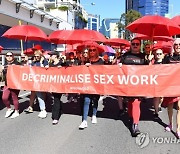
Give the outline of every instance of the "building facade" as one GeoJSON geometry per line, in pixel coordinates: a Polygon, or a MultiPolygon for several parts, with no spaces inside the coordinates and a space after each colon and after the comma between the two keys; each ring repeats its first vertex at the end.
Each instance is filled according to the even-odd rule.
{"type": "Polygon", "coordinates": [[[92,30],[99,31],[100,27],[100,16],[96,15],[88,14],[88,25],[87,26],[89,27],[86,27],[90,30],[92,30]]]}
{"type": "MultiPolygon", "coordinates": [[[[63,18],[66,21],[72,25],[73,25],[72,29],[82,29],[86,27],[87,25],[87,14],[83,7],[81,6],[80,1],[81,0],[35,0],[35,5],[37,5],[37,7],[49,12],[51,14],[55,16],[63,18]]],[[[64,28],[62,29],[66,29],[68,28],[64,28]]]]}
{"type": "Polygon", "coordinates": [[[102,22],[100,30],[100,32],[106,36],[108,38],[118,38],[120,36],[118,30],[118,25],[119,19],[117,18],[105,18],[107,19],[103,19],[102,22]]]}
{"type": "Polygon", "coordinates": [[[132,9],[137,11],[141,13],[141,15],[145,16],[146,15],[155,15],[166,16],[164,15],[168,14],[169,10],[169,0],[126,0],[126,12],[132,9]]]}

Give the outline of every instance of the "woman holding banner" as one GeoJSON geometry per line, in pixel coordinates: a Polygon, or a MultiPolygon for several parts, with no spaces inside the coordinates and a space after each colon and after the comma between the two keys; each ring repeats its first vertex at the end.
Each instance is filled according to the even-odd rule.
{"type": "MultiPolygon", "coordinates": [[[[173,128],[173,107],[175,102],[179,102],[177,104],[177,124],[176,135],[179,139],[180,137],[180,97],[165,97],[163,103],[166,107],[167,106],[169,120],[169,124],[168,125],[165,129],[167,131],[171,131],[173,128]]],[[[169,54],[166,57],[165,55],[164,63],[169,64],[171,64],[180,63],[180,38],[179,38],[175,39],[175,40],[173,44],[173,46],[174,52],[173,50],[173,55],[169,54]]]]}
{"type": "MultiPolygon", "coordinates": [[[[52,95],[53,95],[53,99],[52,114],[52,121],[53,119],[52,124],[54,125],[58,124],[59,120],[61,116],[62,110],[62,103],[61,98],[62,94],[61,93],[57,93],[53,92],[52,95]]],[[[58,67],[58,68],[62,67],[62,65],[61,67],[62,63],[59,58],[59,53],[57,52],[52,52],[48,54],[51,56],[51,63],[48,65],[51,67],[58,67]]]]}
{"type": "MultiPolygon", "coordinates": [[[[163,99],[163,97],[155,97],[153,98],[154,112],[154,116],[155,120],[158,119],[159,119],[159,114],[158,114],[161,110],[162,112],[161,106],[163,99]]],[[[154,61],[153,64],[164,64],[164,53],[162,49],[158,48],[153,52],[154,57],[154,61]]]]}
{"type": "MultiPolygon", "coordinates": [[[[131,40],[131,47],[129,52],[127,52],[123,55],[119,64],[120,68],[122,65],[122,64],[127,65],[143,65],[148,64],[146,60],[145,59],[145,54],[140,52],[141,40],[135,38],[131,40]]],[[[128,113],[130,118],[131,124],[131,132],[133,137],[134,137],[141,133],[140,132],[138,126],[139,121],[140,117],[140,105],[142,98],[138,97],[127,97],[128,101],[128,113]]]]}
{"type": "MultiPolygon", "coordinates": [[[[83,113],[82,122],[79,127],[79,129],[82,129],[87,128],[88,124],[87,126],[87,118],[89,110],[89,107],[92,102],[93,113],[92,118],[92,123],[95,124],[97,123],[96,112],[97,114],[98,103],[100,96],[101,95],[95,94],[84,94],[80,96],[83,98],[80,100],[83,100],[83,113]]],[[[104,63],[104,62],[99,56],[98,48],[94,45],[91,45],[88,50],[89,63],[84,64],[87,66],[94,65],[103,65],[104,63]]]]}
{"type": "MultiPolygon", "coordinates": [[[[47,68],[49,67],[48,62],[43,55],[41,50],[37,50],[34,52],[34,56],[35,60],[32,62],[32,66],[44,67],[47,68]]],[[[46,118],[47,114],[45,104],[45,100],[44,102],[45,98],[45,94],[42,92],[36,92],[38,91],[35,92],[39,103],[40,109],[41,110],[39,114],[38,113],[38,117],[43,118],[41,119],[46,118]]]]}
{"type": "Polygon", "coordinates": [[[7,71],[7,67],[10,65],[19,65],[19,64],[15,58],[14,59],[14,54],[11,52],[7,52],[5,57],[6,59],[3,72],[5,79],[5,85],[3,89],[2,100],[5,105],[7,108],[7,110],[5,116],[6,118],[10,117],[11,118],[15,118],[19,116],[19,104],[18,97],[20,90],[14,89],[12,89],[8,88],[7,83],[6,77],[7,71]],[[14,105],[14,110],[13,110],[10,105],[10,101],[11,97],[14,105]]]}

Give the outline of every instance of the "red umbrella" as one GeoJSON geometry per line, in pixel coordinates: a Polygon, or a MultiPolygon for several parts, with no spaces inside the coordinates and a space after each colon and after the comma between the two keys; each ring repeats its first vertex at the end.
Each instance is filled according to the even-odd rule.
{"type": "Polygon", "coordinates": [[[37,40],[42,41],[47,40],[47,35],[40,29],[34,26],[30,25],[17,25],[19,26],[15,26],[6,31],[2,36],[3,37],[4,37],[12,39],[20,39],[25,41],[30,40],[37,40]]]}
{"type": "Polygon", "coordinates": [[[29,48],[25,50],[24,51],[23,53],[27,55],[33,55],[34,54],[34,50],[33,52],[32,48],[29,48]]]}
{"type": "Polygon", "coordinates": [[[178,34],[180,34],[180,27],[170,19],[168,19],[168,18],[156,15],[152,16],[143,16],[143,17],[136,20],[127,26],[126,29],[127,29],[134,33],[138,33],[150,36],[152,39],[153,37],[154,36],[172,36],[178,34]]]}
{"type": "Polygon", "coordinates": [[[57,30],[53,32],[52,32],[49,36],[50,41],[56,44],[66,44],[67,42],[67,38],[72,32],[72,30],[57,30]]]}
{"type": "Polygon", "coordinates": [[[180,15],[176,16],[171,19],[174,23],[177,23],[180,27],[180,15]]]}
{"type": "Polygon", "coordinates": [[[91,47],[89,46],[93,46],[97,48],[100,53],[104,52],[105,51],[103,47],[97,43],[95,42],[89,41],[85,41],[87,42],[84,42],[78,45],[77,47],[77,51],[81,51],[81,52],[85,49],[91,47]]]}
{"type": "MultiPolygon", "coordinates": [[[[172,37],[164,36],[154,36],[153,39],[154,41],[171,41],[174,39],[172,37]]],[[[137,38],[143,40],[151,40],[152,38],[149,36],[141,34],[136,34],[135,38],[137,38]]]]}
{"type": "Polygon", "coordinates": [[[105,43],[109,45],[116,46],[122,46],[120,45],[130,46],[130,45],[129,41],[124,39],[118,38],[113,38],[111,39],[107,39],[107,41],[105,43]]]}
{"type": "Polygon", "coordinates": [[[2,51],[3,47],[1,45],[0,48],[0,53],[2,51]]]}
{"type": "Polygon", "coordinates": [[[164,53],[170,53],[172,51],[173,41],[167,41],[169,42],[163,41],[158,41],[155,45],[154,43],[153,50],[160,49],[162,49],[164,53]]]}
{"type": "Polygon", "coordinates": [[[92,30],[80,29],[77,29],[73,30],[68,30],[54,31],[54,32],[50,34],[49,39],[53,42],[57,44],[63,44],[61,43],[70,44],[81,43],[87,41],[94,41],[105,42],[106,40],[105,36],[99,32],[92,30]]]}

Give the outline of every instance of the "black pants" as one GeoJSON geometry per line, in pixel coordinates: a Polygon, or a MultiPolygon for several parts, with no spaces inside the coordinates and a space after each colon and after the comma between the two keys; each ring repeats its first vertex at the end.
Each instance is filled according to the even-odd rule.
{"type": "Polygon", "coordinates": [[[52,93],[53,97],[53,101],[52,114],[52,119],[55,120],[59,120],[59,119],[61,115],[62,107],[62,103],[61,98],[62,94],[58,93],[52,93]]]}

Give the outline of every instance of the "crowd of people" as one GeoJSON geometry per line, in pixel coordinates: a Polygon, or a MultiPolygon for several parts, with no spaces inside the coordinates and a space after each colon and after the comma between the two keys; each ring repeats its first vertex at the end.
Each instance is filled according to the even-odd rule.
{"type": "MultiPolygon", "coordinates": [[[[20,61],[17,60],[12,52],[7,52],[5,56],[6,61],[5,65],[0,68],[3,73],[5,82],[5,86],[3,87],[2,100],[5,105],[7,109],[5,116],[7,118],[15,118],[19,116],[19,106],[18,95],[20,91],[19,89],[12,89],[8,88],[6,80],[7,67],[10,65],[25,65],[43,67],[49,69],[52,67],[71,67],[81,65],[85,65],[88,67],[91,65],[119,65],[120,69],[124,65],[146,65],[167,64],[171,64],[180,63],[180,39],[175,39],[173,45],[171,53],[164,53],[162,48],[153,49],[152,45],[148,43],[144,45],[144,52],[141,51],[141,40],[135,38],[131,40],[130,50],[126,51],[123,45],[122,49],[117,51],[115,56],[113,60],[109,60],[108,54],[104,53],[101,57],[98,48],[94,45],[90,46],[86,49],[82,51],[71,52],[66,56],[60,56],[57,51],[49,52],[49,59],[43,55],[43,49],[39,49],[33,48],[34,54],[30,59],[26,54],[21,54],[20,61]],[[14,109],[11,107],[10,102],[12,100],[14,107],[14,109]]],[[[129,118],[130,128],[132,136],[136,136],[141,133],[138,126],[140,118],[141,110],[140,105],[144,98],[139,96],[135,97],[121,96],[116,96],[118,101],[119,109],[119,117],[127,110],[129,118]]],[[[152,99],[154,107],[154,117],[159,118],[158,114],[161,109],[162,104],[167,107],[167,111],[169,119],[169,122],[165,128],[166,131],[173,131],[173,111],[174,103],[177,103],[177,120],[176,134],[179,139],[180,137],[180,97],[164,97],[159,96],[152,99]]],[[[95,124],[97,123],[97,117],[96,117],[100,95],[98,94],[68,94],[78,100],[81,106],[82,116],[82,121],[80,125],[79,124],[79,129],[84,129],[88,127],[87,120],[90,107],[92,105],[92,123],[95,124]]],[[[31,91],[29,103],[29,107],[23,111],[32,113],[35,100],[39,102],[40,113],[37,115],[41,118],[46,118],[47,114],[46,109],[46,99],[47,95],[45,92],[37,91],[31,91]]],[[[52,124],[54,125],[58,124],[60,118],[63,110],[63,105],[61,99],[62,93],[52,93],[53,98],[52,113],[52,124]]]]}

